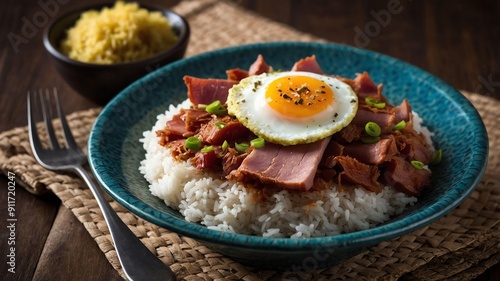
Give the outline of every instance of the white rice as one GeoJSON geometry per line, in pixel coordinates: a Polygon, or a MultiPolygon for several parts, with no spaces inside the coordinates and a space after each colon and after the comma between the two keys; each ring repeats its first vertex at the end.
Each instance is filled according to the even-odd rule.
{"type": "MultiPolygon", "coordinates": [[[[221,180],[216,176],[198,170],[188,163],[175,161],[167,148],[159,145],[155,132],[164,128],[166,122],[182,108],[189,108],[190,104],[187,100],[175,107],[171,105],[167,111],[157,117],[157,122],[151,130],[144,132],[141,141],[146,151],[146,156],[139,169],[149,183],[150,193],[160,198],[170,207],[179,211],[187,221],[200,223],[208,228],[228,232],[269,237],[280,237],[303,238],[327,236],[367,229],[384,222],[403,212],[406,207],[415,203],[418,199],[396,191],[390,187],[385,187],[382,192],[377,194],[368,192],[362,187],[340,191],[332,184],[332,189],[312,192],[297,192],[286,190],[278,190],[264,202],[256,201],[252,193],[239,183],[221,180]]],[[[421,119],[416,115],[415,122],[424,134],[431,136],[426,127],[420,128],[421,119]]]]}

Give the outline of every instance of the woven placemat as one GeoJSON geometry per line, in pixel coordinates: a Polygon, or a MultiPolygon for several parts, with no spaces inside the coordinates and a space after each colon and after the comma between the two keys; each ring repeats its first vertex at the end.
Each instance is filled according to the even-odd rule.
{"type": "MultiPolygon", "coordinates": [[[[217,279],[248,280],[327,280],[393,280],[397,279],[410,280],[465,280],[472,279],[500,261],[500,173],[500,129],[496,123],[500,118],[500,101],[473,93],[463,92],[481,114],[488,132],[490,149],[489,163],[484,177],[474,192],[456,209],[433,224],[401,237],[381,243],[339,265],[322,270],[299,272],[264,271],[244,266],[215,252],[194,240],[166,230],[137,217],[111,199],[110,203],[122,219],[151,251],[172,268],[180,280],[213,280],[217,279]]],[[[123,276],[108,230],[101,213],[90,191],[79,178],[46,170],[36,163],[32,156],[26,127],[11,130],[0,134],[0,168],[4,173],[13,172],[17,175],[18,184],[35,194],[51,191],[59,197],[65,206],[69,208],[90,233],[115,269],[123,276]]],[[[187,56],[223,47],[258,42],[283,40],[304,41],[324,41],[313,36],[299,32],[234,6],[229,1],[183,1],[174,9],[187,18],[192,28],[192,36],[187,56]]],[[[78,144],[85,150],[90,129],[101,108],[95,108],[67,115],[78,144]]]]}

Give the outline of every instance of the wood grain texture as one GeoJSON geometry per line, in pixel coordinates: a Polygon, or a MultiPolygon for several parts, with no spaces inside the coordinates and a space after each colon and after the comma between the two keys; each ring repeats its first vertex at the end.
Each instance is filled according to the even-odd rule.
{"type": "MultiPolygon", "coordinates": [[[[272,1],[260,0],[237,0],[232,2],[255,13],[331,41],[356,46],[390,55],[415,65],[441,78],[456,88],[478,93],[500,99],[500,3],[494,0],[476,1],[463,1],[357,0],[353,1],[285,0],[272,1]]],[[[5,242],[7,237],[5,207],[0,212],[4,213],[0,224],[0,274],[2,280],[119,280],[120,277],[108,262],[88,233],[69,211],[63,207],[55,196],[35,197],[18,187],[16,191],[16,210],[17,220],[16,238],[17,274],[7,274],[5,261],[8,248],[5,242]]],[[[0,131],[26,125],[26,92],[40,88],[58,88],[67,113],[97,106],[72,90],[55,71],[42,46],[43,17],[38,18],[39,24],[32,30],[27,30],[25,22],[34,20],[44,10],[39,1],[17,0],[0,1],[0,131]],[[11,42],[12,33],[21,36],[26,40],[16,45],[11,42]]],[[[80,6],[100,1],[93,0],[84,2],[62,1],[52,13],[57,15],[80,6]]],[[[500,265],[495,265],[475,280],[500,280],[500,265]]],[[[7,195],[5,191],[8,181],[6,177],[0,175],[0,206],[7,206],[7,195]]],[[[176,1],[144,1],[144,2],[167,6],[176,1]]]]}
{"type": "Polygon", "coordinates": [[[96,243],[70,210],[61,205],[59,209],[52,228],[49,234],[33,277],[34,280],[53,280],[54,276],[60,276],[65,278],[60,280],[122,280],[121,276],[114,270],[98,247],[89,247],[96,243]],[[88,267],[92,267],[92,270],[82,271],[81,267],[88,267]]]}

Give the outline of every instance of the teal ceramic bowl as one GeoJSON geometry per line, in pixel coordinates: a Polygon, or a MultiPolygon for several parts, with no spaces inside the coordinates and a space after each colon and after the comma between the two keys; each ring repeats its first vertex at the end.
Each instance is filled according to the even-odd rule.
{"type": "Polygon", "coordinates": [[[471,103],[460,93],[439,79],[416,67],[385,55],[342,45],[319,43],[277,42],[240,46],[214,51],[172,63],[140,79],[124,90],[103,109],[92,130],[88,145],[90,165],[99,182],[112,197],[135,214],[155,224],[175,232],[195,239],[221,253],[243,264],[272,269],[299,269],[308,270],[322,268],[340,263],[376,244],[408,233],[431,223],[455,208],[473,191],[484,173],[488,151],[488,138],[483,122],[471,103]],[[143,131],[150,130],[156,120],[156,116],[166,110],[169,104],[176,104],[186,99],[186,89],[182,79],[183,75],[224,78],[226,69],[249,66],[260,53],[276,69],[290,69],[296,60],[315,54],[324,72],[353,78],[356,72],[367,71],[377,83],[384,83],[384,93],[392,103],[398,104],[407,96],[415,111],[425,120],[425,125],[435,132],[434,141],[436,146],[443,148],[443,161],[433,169],[431,187],[425,190],[417,203],[402,214],[372,229],[328,237],[303,239],[267,238],[226,233],[208,229],[201,225],[185,221],[181,215],[150,194],[147,182],[137,170],[144,155],[140,139],[143,131]]]}

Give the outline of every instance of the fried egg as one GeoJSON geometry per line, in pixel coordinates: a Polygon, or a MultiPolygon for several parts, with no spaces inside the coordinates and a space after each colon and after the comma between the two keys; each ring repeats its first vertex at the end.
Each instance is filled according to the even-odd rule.
{"type": "Polygon", "coordinates": [[[314,142],[332,135],[348,125],[355,116],[358,106],[358,97],[349,85],[333,77],[308,72],[290,71],[288,72],[275,72],[252,76],[243,79],[229,90],[227,102],[228,113],[236,117],[241,123],[255,134],[271,142],[283,145],[293,145],[314,142]]]}

